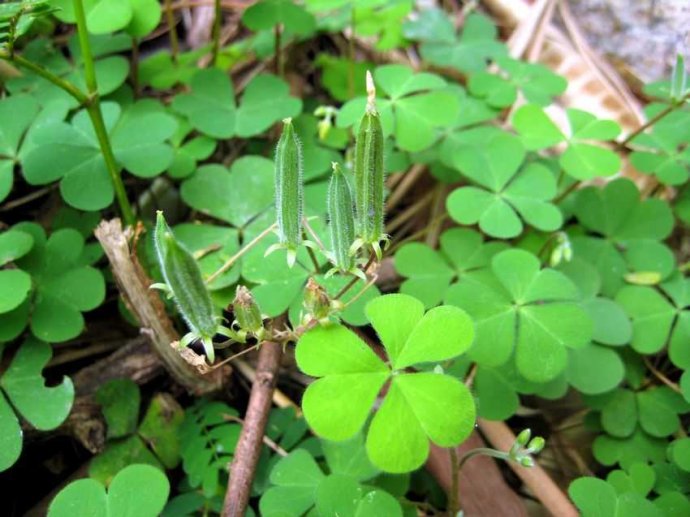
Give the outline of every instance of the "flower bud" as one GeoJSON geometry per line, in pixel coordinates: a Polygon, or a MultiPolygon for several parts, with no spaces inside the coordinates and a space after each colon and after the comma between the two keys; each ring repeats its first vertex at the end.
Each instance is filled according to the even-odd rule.
{"type": "Polygon", "coordinates": [[[523,447],[526,446],[530,439],[531,435],[531,430],[528,428],[522,431],[517,435],[516,439],[516,443],[523,447]]]}
{"type": "Polygon", "coordinates": [[[305,310],[313,319],[320,320],[327,318],[331,311],[331,304],[329,296],[323,287],[311,278],[309,278],[305,287],[304,296],[304,306],[305,310]]]}

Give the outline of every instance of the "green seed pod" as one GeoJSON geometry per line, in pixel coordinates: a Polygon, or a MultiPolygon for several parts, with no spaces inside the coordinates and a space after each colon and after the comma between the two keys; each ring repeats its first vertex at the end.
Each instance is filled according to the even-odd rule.
{"type": "Polygon", "coordinates": [[[157,214],[157,220],[154,237],[155,246],[161,270],[166,283],[178,307],[180,313],[194,336],[201,340],[204,346],[209,362],[214,362],[214,350],[211,340],[218,330],[219,320],[216,316],[209,292],[203,280],[198,264],[191,254],[175,237],[165,220],[163,214],[160,210],[157,214]]]}
{"type": "Polygon", "coordinates": [[[335,267],[341,271],[348,271],[354,268],[354,258],[349,252],[350,248],[354,241],[354,216],[351,190],[347,179],[338,164],[333,162],[333,173],[329,184],[327,205],[330,225],[330,233],[333,250],[333,260],[335,267]]]}
{"type": "Polygon", "coordinates": [[[380,118],[375,105],[375,91],[371,75],[367,72],[368,103],[360,125],[356,140],[354,165],[356,208],[356,236],[366,244],[377,243],[384,237],[384,175],[383,152],[383,135],[380,118]]]}
{"type": "Polygon", "coordinates": [[[277,145],[275,157],[275,183],[276,207],[279,241],[290,251],[295,252],[302,239],[303,189],[301,144],[295,132],[291,119],[283,119],[283,131],[277,145]]]}
{"type": "Polygon", "coordinates": [[[237,323],[240,329],[247,332],[255,335],[260,333],[263,329],[263,320],[260,309],[254,299],[250,291],[245,286],[237,285],[236,294],[233,304],[233,309],[237,323]]]}
{"type": "Polygon", "coordinates": [[[311,278],[309,278],[305,287],[303,304],[307,314],[317,320],[322,320],[328,317],[331,311],[331,302],[327,293],[323,287],[311,278]]]}

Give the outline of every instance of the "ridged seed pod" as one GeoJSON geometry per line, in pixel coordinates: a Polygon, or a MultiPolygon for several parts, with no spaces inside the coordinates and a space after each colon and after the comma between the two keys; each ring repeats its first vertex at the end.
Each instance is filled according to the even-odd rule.
{"type": "Polygon", "coordinates": [[[384,174],[383,151],[383,135],[380,118],[375,105],[375,91],[371,75],[367,72],[368,103],[360,125],[356,140],[354,164],[356,206],[356,235],[365,243],[376,243],[384,237],[384,174]]]}
{"type": "Polygon", "coordinates": [[[349,182],[343,173],[340,164],[332,163],[333,171],[329,185],[327,205],[330,225],[330,233],[333,250],[333,259],[335,267],[342,271],[348,271],[354,267],[354,258],[349,252],[355,238],[354,223],[354,216],[352,198],[349,182]]]}
{"type": "Polygon", "coordinates": [[[178,307],[180,313],[193,334],[202,341],[210,363],[214,361],[214,350],[211,340],[218,330],[219,321],[216,316],[210,294],[203,280],[198,264],[192,255],[175,237],[165,220],[163,214],[160,210],[157,214],[157,219],[154,237],[155,246],[161,270],[166,283],[178,307]]]}
{"type": "Polygon", "coordinates": [[[302,158],[301,145],[290,118],[283,120],[283,130],[276,149],[275,160],[275,183],[276,207],[279,241],[289,250],[296,250],[302,239],[303,190],[302,169],[302,158]]]}
{"type": "Polygon", "coordinates": [[[237,285],[236,294],[233,304],[233,309],[235,317],[240,329],[255,335],[259,333],[263,328],[263,320],[260,309],[254,299],[250,291],[245,286],[237,285]]]}

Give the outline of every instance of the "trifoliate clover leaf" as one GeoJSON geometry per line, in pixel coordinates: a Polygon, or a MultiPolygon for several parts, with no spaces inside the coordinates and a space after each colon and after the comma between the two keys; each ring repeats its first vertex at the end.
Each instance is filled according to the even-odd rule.
{"type": "Polygon", "coordinates": [[[612,346],[622,346],[628,344],[632,337],[632,324],[623,307],[613,300],[599,295],[602,288],[602,282],[598,271],[595,266],[579,257],[575,257],[571,260],[560,264],[557,269],[565,274],[573,281],[580,291],[583,306],[588,313],[593,322],[593,331],[592,338],[596,343],[612,346]]]}
{"type": "Polygon", "coordinates": [[[418,41],[447,42],[452,42],[455,37],[455,29],[451,20],[445,11],[436,7],[431,7],[424,9],[417,13],[415,18],[406,20],[403,25],[403,33],[408,39],[418,41]]]}
{"type": "MultiPolygon", "coordinates": [[[[202,275],[206,279],[214,273],[240,249],[237,229],[206,224],[190,223],[184,223],[174,227],[174,233],[176,237],[197,259],[202,275]]],[[[209,289],[214,290],[221,289],[235,284],[239,277],[240,264],[239,262],[207,285],[209,289]]]]}
{"type": "Polygon", "coordinates": [[[590,113],[574,109],[566,110],[570,127],[570,135],[565,136],[542,108],[534,104],[527,104],[518,109],[513,118],[513,124],[528,150],[541,150],[566,142],[567,148],[560,157],[559,162],[564,171],[573,178],[580,180],[587,180],[603,176],[610,176],[619,171],[622,164],[618,154],[599,145],[593,145],[590,141],[609,141],[615,139],[620,132],[620,128],[613,120],[600,120],[590,113]]]}
{"type": "Polygon", "coordinates": [[[439,145],[440,149],[439,156],[443,164],[457,170],[455,160],[458,148],[462,146],[480,145],[496,135],[501,134],[501,130],[493,126],[485,125],[476,126],[480,123],[495,119],[498,115],[498,111],[490,108],[482,101],[469,96],[459,85],[454,85],[447,90],[457,93],[460,109],[455,122],[443,132],[439,145]]]}
{"type": "Polygon", "coordinates": [[[542,65],[524,62],[500,55],[496,60],[503,72],[498,74],[481,71],[474,74],[470,77],[468,87],[471,94],[476,97],[481,98],[491,107],[504,108],[512,105],[517,97],[518,89],[522,92],[527,101],[542,106],[548,105],[553,97],[563,93],[567,86],[567,81],[563,78],[542,65]]]}
{"type": "MultiPolygon", "coordinates": [[[[22,53],[23,57],[44,67],[54,74],[72,83],[83,91],[86,90],[83,68],[83,63],[70,44],[73,61],[68,60],[63,54],[55,49],[51,42],[38,38],[28,43],[22,53]]],[[[6,87],[12,94],[27,93],[31,95],[44,107],[57,101],[61,101],[71,108],[78,108],[78,101],[62,89],[45,79],[25,69],[21,76],[7,80],[6,87]]],[[[112,93],[124,83],[129,73],[129,65],[127,59],[121,56],[107,56],[117,50],[108,50],[99,56],[106,56],[96,60],[94,64],[98,87],[98,93],[102,96],[112,93]]],[[[97,43],[99,39],[93,39],[92,43],[97,43]]],[[[99,57],[95,50],[94,57],[99,57]]]]}
{"type": "Polygon", "coordinates": [[[197,162],[207,159],[212,155],[216,148],[216,140],[207,136],[201,135],[190,136],[192,129],[187,121],[179,119],[177,132],[170,139],[174,154],[174,158],[168,169],[168,173],[172,178],[179,179],[183,179],[189,176],[196,170],[197,162]]]}
{"type": "MultiPolygon", "coordinates": [[[[637,136],[632,142],[636,150],[630,154],[630,159],[633,166],[643,173],[654,174],[661,183],[668,185],[680,185],[686,182],[690,176],[690,152],[685,144],[690,138],[690,114],[685,111],[676,111],[671,113],[654,125],[650,133],[644,133],[637,136]]],[[[653,105],[646,111],[650,117],[663,108],[663,106],[653,105]]]]}
{"type": "Polygon", "coordinates": [[[649,500],[642,494],[632,491],[619,494],[613,485],[604,480],[593,477],[581,477],[572,482],[569,488],[569,494],[584,517],[615,517],[619,516],[642,517],[662,517],[663,513],[649,500]]]}
{"type": "Polygon", "coordinates": [[[622,494],[630,492],[634,492],[645,497],[651,492],[655,485],[656,478],[656,474],[654,470],[650,465],[643,463],[634,463],[627,471],[623,470],[614,470],[607,475],[607,482],[613,486],[618,494],[622,494]]]}
{"type": "MultiPolygon", "coordinates": [[[[27,182],[33,185],[40,185],[59,180],[61,193],[67,204],[83,210],[97,210],[105,208],[112,203],[114,196],[113,186],[99,144],[87,112],[83,110],[76,114],[70,123],[58,122],[44,125],[34,132],[34,146],[23,159],[23,171],[27,182]]],[[[159,103],[149,100],[136,103],[121,113],[120,107],[113,103],[102,103],[102,110],[117,162],[134,175],[145,178],[156,176],[166,170],[173,158],[172,148],[165,141],[175,133],[177,124],[174,118],[167,114],[159,103]]]]}
{"type": "Polygon", "coordinates": [[[639,425],[643,431],[651,436],[662,438],[673,434],[680,426],[679,414],[687,412],[690,408],[679,393],[675,392],[666,386],[661,386],[642,391],[635,392],[625,389],[620,389],[603,396],[608,401],[604,404],[601,414],[601,423],[605,431],[612,436],[619,438],[626,438],[631,436],[639,425]]]}
{"type": "Polygon", "coordinates": [[[456,279],[469,272],[488,267],[493,256],[507,248],[506,244],[499,242],[484,242],[481,234],[472,230],[456,228],[444,232],[440,238],[440,250],[436,251],[424,244],[415,242],[403,245],[395,254],[395,267],[399,274],[408,278],[400,285],[400,292],[413,296],[423,302],[426,308],[433,307],[441,302],[449,285],[456,279]]]}
{"type": "Polygon", "coordinates": [[[158,469],[149,465],[132,464],[120,471],[113,479],[107,490],[100,482],[90,478],[74,481],[61,490],[49,505],[48,517],[69,517],[75,515],[107,515],[113,517],[125,517],[129,515],[136,515],[140,517],[154,517],[160,515],[168,498],[170,490],[169,482],[165,474],[158,469]]]}
{"type": "Polygon", "coordinates": [[[525,149],[517,138],[502,132],[480,146],[470,146],[458,148],[454,166],[477,185],[456,189],[447,199],[448,212],[453,219],[462,224],[478,224],[482,231],[492,236],[502,238],[512,238],[522,233],[524,221],[543,231],[552,231],[561,227],[563,220],[560,210],[549,201],[557,194],[556,179],[548,168],[537,163],[531,163],[520,169],[525,157],[525,149]]]}
{"type": "Polygon", "coordinates": [[[42,227],[32,223],[23,223],[16,226],[17,230],[31,234],[34,240],[34,245],[30,252],[16,261],[17,268],[31,275],[34,287],[31,301],[32,307],[30,321],[31,332],[38,338],[50,342],[61,342],[75,337],[80,334],[84,327],[84,319],[81,313],[98,307],[105,299],[105,283],[102,273],[88,264],[99,258],[99,254],[94,255],[89,248],[85,247],[84,239],[80,233],[72,229],[62,229],[55,232],[47,239],[42,227]]]}
{"type": "Polygon", "coordinates": [[[266,74],[256,76],[246,87],[239,105],[236,106],[233,86],[227,74],[219,69],[205,69],[198,72],[190,80],[191,93],[180,94],[175,97],[172,104],[173,109],[186,116],[193,127],[206,135],[216,138],[229,138],[235,136],[247,137],[259,134],[269,128],[276,121],[299,114],[302,104],[300,100],[289,95],[289,87],[282,79],[266,74]]]}
{"type": "Polygon", "coordinates": [[[142,85],[148,85],[158,90],[162,90],[169,89],[181,83],[188,83],[191,79],[199,70],[197,64],[199,59],[209,53],[209,46],[207,45],[185,52],[181,52],[176,55],[176,59],[174,60],[169,50],[164,49],[149,56],[142,58],[139,64],[139,80],[142,85]]]}
{"type": "Polygon", "coordinates": [[[353,96],[361,96],[366,95],[365,82],[366,71],[373,69],[375,65],[370,62],[366,62],[359,61],[352,63],[349,59],[337,57],[326,53],[320,53],[314,63],[322,69],[321,84],[328,92],[333,99],[343,102],[350,100],[353,96]],[[349,76],[351,67],[355,70],[352,79],[352,85],[353,91],[349,92],[349,76]]]}
{"type": "Polygon", "coordinates": [[[273,203],[274,166],[272,161],[264,157],[248,155],[238,159],[232,165],[229,170],[218,164],[203,165],[190,177],[181,184],[181,195],[183,200],[194,209],[241,228],[258,215],[268,209],[273,203]]]}
{"type": "MultiPolygon", "coordinates": [[[[84,4],[88,31],[93,34],[106,34],[122,30],[135,37],[144,37],[156,28],[161,18],[161,4],[155,0],[86,0],[84,4]]],[[[74,11],[73,2],[69,0],[50,0],[52,5],[57,8],[56,17],[62,21],[75,24],[76,20],[74,11]]]]}
{"type": "Polygon", "coordinates": [[[583,258],[596,266],[600,273],[602,284],[602,293],[612,298],[624,283],[624,275],[629,272],[656,272],[660,281],[667,278],[675,268],[675,259],[671,251],[659,242],[670,235],[673,225],[673,216],[668,204],[658,199],[641,200],[639,191],[633,182],[627,179],[621,178],[608,183],[604,188],[586,187],[577,193],[574,211],[581,224],[589,231],[602,237],[587,237],[573,236],[572,241],[575,256],[583,258]]]}
{"type": "MultiPolygon", "coordinates": [[[[392,495],[382,489],[359,484],[363,479],[351,474],[352,457],[348,458],[344,456],[348,451],[355,452],[354,447],[343,444],[323,441],[323,445],[326,451],[326,459],[330,472],[329,476],[324,474],[314,458],[307,450],[301,448],[294,451],[276,463],[271,471],[270,478],[272,485],[263,495],[259,504],[261,515],[268,517],[297,517],[317,510],[323,515],[333,515],[371,517],[379,515],[403,516],[400,504],[392,495]]],[[[350,442],[357,447],[354,459],[356,463],[364,450],[364,444],[360,434],[350,442]]],[[[369,465],[369,477],[377,472],[369,465]]]]}
{"type": "Polygon", "coordinates": [[[425,60],[436,65],[454,68],[462,72],[474,72],[482,70],[487,66],[488,61],[499,56],[506,54],[506,47],[497,38],[497,29],[490,19],[484,15],[473,13],[466,17],[460,36],[455,38],[450,23],[438,23],[440,31],[430,34],[425,31],[413,31],[411,38],[421,40],[420,53],[425,60]]]}
{"type": "Polygon", "coordinates": [[[180,450],[179,429],[184,417],[184,411],[173,397],[165,393],[158,393],[152,398],[141,422],[139,424],[140,396],[138,386],[128,379],[117,379],[107,383],[100,388],[96,396],[106,420],[108,428],[108,440],[103,451],[93,458],[89,465],[89,477],[108,485],[115,475],[123,468],[132,463],[144,463],[160,469],[176,467],[180,460],[180,450]]]}
{"type": "Polygon", "coordinates": [[[686,344],[690,338],[690,281],[677,274],[659,286],[660,291],[647,286],[627,286],[621,289],[616,299],[625,309],[633,322],[633,332],[632,347],[640,353],[651,354],[660,351],[668,342],[668,352],[670,360],[677,366],[685,369],[690,368],[690,352],[686,344]]]}
{"type": "Polygon", "coordinates": [[[246,27],[253,31],[268,30],[272,29],[277,25],[282,25],[288,32],[301,36],[307,36],[313,33],[316,28],[316,21],[313,15],[299,5],[287,0],[260,0],[249,7],[242,13],[242,21],[246,27]]]}
{"type": "MultiPolygon", "coordinates": [[[[373,73],[380,92],[387,96],[379,98],[376,103],[385,136],[395,134],[396,146],[405,151],[418,152],[430,147],[438,137],[437,128],[450,126],[455,122],[459,109],[458,99],[452,92],[445,90],[446,83],[440,76],[429,73],[414,73],[412,69],[406,66],[393,64],[378,67],[373,73]]],[[[338,127],[347,127],[358,124],[367,102],[366,98],[358,97],[346,103],[338,113],[337,121],[338,127]]]]}
{"type": "MultiPolygon", "coordinates": [[[[22,448],[22,432],[16,411],[35,428],[41,430],[51,430],[60,425],[68,415],[74,398],[74,390],[71,380],[66,376],[58,386],[46,387],[41,372],[51,358],[52,352],[49,344],[30,338],[23,343],[12,360],[9,366],[0,377],[0,444],[0,471],[6,470],[18,459],[22,448]]],[[[4,351],[0,348],[0,354],[4,351]]]]}
{"type": "Polygon", "coordinates": [[[0,132],[0,201],[4,200],[12,189],[15,164],[19,163],[19,153],[23,135],[34,120],[39,110],[38,102],[28,95],[13,95],[13,96],[0,100],[0,117],[3,121],[3,126],[0,132]]]}
{"type": "Polygon", "coordinates": [[[344,440],[353,436],[362,428],[383,385],[390,379],[388,392],[380,408],[374,416],[367,434],[366,444],[368,456],[374,465],[388,472],[407,472],[420,466],[427,458],[430,440],[441,446],[452,446],[464,441],[474,426],[475,410],[469,390],[455,378],[439,373],[405,373],[405,368],[421,363],[432,363],[458,356],[470,347],[474,335],[471,319],[460,309],[448,306],[433,308],[425,314],[423,304],[410,296],[397,294],[378,297],[366,306],[367,317],[376,330],[388,354],[390,366],[385,363],[354,333],[341,325],[318,326],[302,336],[297,345],[296,359],[301,370],[308,375],[320,378],[307,388],[303,401],[303,410],[308,423],[317,434],[327,439],[344,440]]]}
{"type": "Polygon", "coordinates": [[[577,288],[565,275],[552,269],[540,269],[540,262],[535,256],[524,250],[515,249],[501,252],[492,258],[491,269],[465,275],[459,282],[448,289],[444,302],[464,308],[475,321],[477,337],[469,354],[479,365],[496,366],[504,364],[514,355],[518,372],[527,380],[543,383],[555,378],[566,368],[568,348],[576,349],[583,347],[590,341],[592,333],[592,321],[578,302],[579,294],[577,288]]]}
{"type": "Polygon", "coordinates": [[[592,449],[595,459],[603,465],[608,466],[619,464],[622,468],[626,469],[638,462],[660,462],[665,460],[668,440],[650,436],[638,427],[628,438],[618,438],[605,434],[599,435],[593,443],[592,449]]]}
{"type": "Polygon", "coordinates": [[[508,363],[498,367],[477,366],[473,389],[477,402],[477,412],[480,417],[490,420],[504,420],[514,415],[520,406],[520,394],[535,395],[548,400],[555,400],[562,397],[566,392],[568,387],[562,375],[546,383],[535,383],[527,380],[520,375],[513,364],[508,363]]]}

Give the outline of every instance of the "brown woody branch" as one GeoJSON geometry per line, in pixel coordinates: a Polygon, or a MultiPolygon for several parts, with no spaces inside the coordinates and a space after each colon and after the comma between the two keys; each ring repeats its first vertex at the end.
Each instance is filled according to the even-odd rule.
{"type": "Polygon", "coordinates": [[[201,394],[217,390],[222,385],[223,369],[219,369],[203,375],[182,357],[172,344],[179,341],[179,336],[166,312],[164,306],[157,293],[149,289],[151,282],[141,266],[135,254],[130,250],[129,241],[132,234],[130,229],[124,232],[119,218],[108,221],[102,221],[94,232],[110,262],[114,276],[127,307],[140,323],[142,333],[148,336],[151,344],[173,378],[192,393],[201,394]]]}
{"type": "Polygon", "coordinates": [[[252,386],[250,397],[242,429],[230,470],[230,476],[222,513],[222,517],[240,517],[244,515],[250,497],[252,484],[262,445],[269,412],[272,404],[273,393],[277,382],[277,376],[282,354],[282,345],[272,342],[264,342],[261,347],[256,370],[256,376],[252,386]]]}

